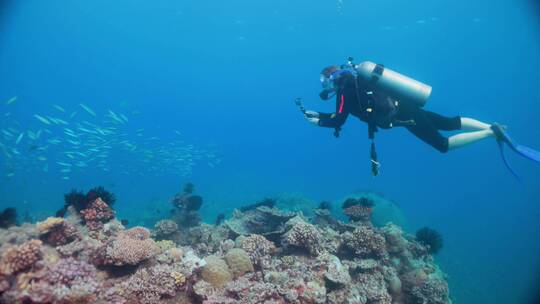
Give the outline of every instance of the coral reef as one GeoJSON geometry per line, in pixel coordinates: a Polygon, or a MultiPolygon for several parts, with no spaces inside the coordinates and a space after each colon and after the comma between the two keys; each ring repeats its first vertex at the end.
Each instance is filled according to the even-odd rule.
{"type": "Polygon", "coordinates": [[[260,265],[265,260],[269,259],[271,254],[272,254],[276,251],[276,247],[274,243],[268,240],[262,235],[253,234],[246,237],[239,237],[238,240],[239,247],[243,249],[247,253],[251,260],[255,265],[260,265]]]}
{"type": "Polygon", "coordinates": [[[373,211],[373,207],[375,206],[375,202],[371,199],[367,197],[361,197],[359,198],[350,198],[346,199],[342,205],[343,213],[348,217],[350,221],[354,222],[358,221],[363,222],[369,222],[371,219],[371,215],[373,211]]]}
{"type": "Polygon", "coordinates": [[[162,220],[158,222],[157,222],[154,227],[154,233],[157,239],[167,239],[173,235],[174,234],[178,232],[178,226],[175,221],[169,220],[162,220]]]}
{"type": "Polygon", "coordinates": [[[302,221],[297,221],[288,232],[284,234],[283,240],[284,244],[297,247],[306,249],[310,254],[314,255],[318,255],[323,251],[321,243],[322,237],[321,235],[315,226],[302,221]]]}
{"type": "Polygon", "coordinates": [[[64,245],[71,242],[80,237],[80,236],[75,226],[62,218],[54,217],[49,217],[44,221],[36,223],[36,227],[40,234],[40,238],[45,242],[53,246],[64,245]]]}
{"type": "MultiPolygon", "coordinates": [[[[415,237],[406,233],[398,225],[388,224],[379,228],[364,220],[343,223],[334,218],[326,208],[317,209],[311,221],[300,213],[288,212],[266,206],[258,206],[235,214],[233,218],[218,226],[203,224],[186,228],[169,219],[157,222],[152,232],[143,227],[125,228],[115,217],[115,213],[104,200],[97,198],[78,211],[71,205],[69,217],[51,217],[41,222],[0,229],[0,303],[54,303],[65,304],[88,303],[143,304],[172,303],[279,303],[442,304],[450,304],[449,290],[445,275],[434,262],[432,245],[425,241],[437,239],[432,231],[424,231],[423,235],[415,237]]],[[[362,202],[350,201],[347,208],[361,206],[362,202]]]]}
{"type": "Polygon", "coordinates": [[[99,198],[90,203],[87,208],[80,211],[81,216],[89,230],[92,231],[100,230],[103,226],[103,224],[114,218],[115,213],[104,201],[99,198]]]}
{"type": "Polygon", "coordinates": [[[252,204],[240,207],[239,210],[240,212],[244,212],[256,209],[259,207],[263,207],[264,206],[269,208],[273,208],[275,206],[276,202],[276,200],[272,198],[265,198],[259,202],[252,204]]]}
{"type": "Polygon", "coordinates": [[[286,231],[285,223],[290,219],[296,216],[296,213],[282,211],[276,208],[270,208],[266,206],[263,206],[243,212],[236,210],[233,214],[233,218],[225,222],[225,226],[235,235],[239,235],[260,234],[271,240],[279,240],[280,236],[286,231]]]}
{"type": "Polygon", "coordinates": [[[351,233],[345,233],[342,235],[344,244],[350,249],[357,255],[364,258],[370,258],[368,257],[379,258],[384,257],[387,253],[386,249],[386,245],[385,238],[375,231],[372,227],[368,226],[360,226],[351,233]]]}

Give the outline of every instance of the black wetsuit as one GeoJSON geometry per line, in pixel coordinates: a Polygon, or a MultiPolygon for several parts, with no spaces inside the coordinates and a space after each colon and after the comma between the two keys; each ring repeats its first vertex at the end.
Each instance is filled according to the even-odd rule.
{"type": "Polygon", "coordinates": [[[370,100],[376,100],[371,103],[374,115],[370,116],[366,110],[369,106],[370,102],[369,88],[363,85],[352,77],[345,77],[338,85],[339,88],[336,95],[336,113],[320,113],[319,125],[325,127],[334,128],[338,130],[345,122],[349,114],[355,116],[368,124],[373,118],[377,127],[386,129],[392,127],[386,122],[392,122],[396,127],[400,122],[409,121],[415,121],[413,125],[404,125],[407,129],[417,137],[432,146],[439,151],[444,153],[448,151],[449,147],[448,138],[440,134],[439,130],[449,131],[461,129],[461,120],[459,116],[453,117],[446,117],[433,112],[427,111],[412,103],[406,102],[399,102],[397,107],[393,109],[389,108],[387,102],[380,102],[383,98],[375,98],[370,100]]]}

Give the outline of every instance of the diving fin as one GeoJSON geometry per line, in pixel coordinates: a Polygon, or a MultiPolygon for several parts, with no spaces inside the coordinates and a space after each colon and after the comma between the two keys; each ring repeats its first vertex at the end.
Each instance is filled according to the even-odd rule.
{"type": "Polygon", "coordinates": [[[491,127],[495,135],[503,161],[505,165],[515,178],[516,177],[519,181],[520,179],[516,172],[512,168],[509,163],[504,153],[504,144],[507,144],[509,148],[521,156],[536,162],[540,163],[540,152],[528,147],[521,145],[515,144],[514,142],[504,130],[504,128],[500,125],[495,123],[491,127]]]}
{"type": "Polygon", "coordinates": [[[504,145],[503,141],[497,140],[497,142],[501,156],[502,160],[506,167],[515,178],[519,181],[521,181],[520,177],[519,176],[511,166],[506,157],[504,151],[504,145]]]}

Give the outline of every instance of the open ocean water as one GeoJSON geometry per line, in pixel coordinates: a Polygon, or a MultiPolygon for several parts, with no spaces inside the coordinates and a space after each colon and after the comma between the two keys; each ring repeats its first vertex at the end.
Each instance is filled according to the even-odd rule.
{"type": "Polygon", "coordinates": [[[394,201],[406,218],[408,233],[426,225],[439,230],[444,238],[444,248],[434,258],[448,277],[453,303],[532,303],[527,297],[537,289],[540,251],[540,165],[506,151],[510,161],[523,180],[519,183],[504,167],[494,138],[443,155],[400,128],[377,132],[380,176],[371,177],[366,124],[350,116],[337,140],[331,130],[310,125],[295,106],[294,99],[301,96],[307,109],[333,112],[334,101],[320,101],[319,73],[324,66],[344,63],[350,55],[358,62],[374,61],[433,86],[433,92],[425,108],[448,116],[460,115],[507,125],[509,134],[519,143],[539,149],[540,85],[540,6],[534,1],[517,0],[477,1],[316,0],[228,1],[202,0],[124,1],[0,0],[0,200],[0,209],[16,206],[20,221],[44,219],[63,206],[63,194],[74,188],[86,190],[101,185],[115,193],[118,218],[149,227],[169,214],[170,199],[187,182],[193,182],[204,199],[200,214],[211,224],[219,212],[230,216],[234,208],[265,198],[284,194],[304,196],[317,203],[323,200],[336,201],[356,191],[375,191],[394,201]]]}

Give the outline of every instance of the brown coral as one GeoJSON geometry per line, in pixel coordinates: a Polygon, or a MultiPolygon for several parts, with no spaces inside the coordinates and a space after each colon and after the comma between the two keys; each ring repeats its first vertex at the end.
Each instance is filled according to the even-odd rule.
{"type": "Polygon", "coordinates": [[[205,258],[206,264],[203,268],[202,273],[202,278],[207,282],[211,284],[216,287],[220,287],[223,286],[232,280],[232,275],[230,270],[226,262],[222,259],[218,257],[214,256],[210,256],[205,258]]]}
{"type": "Polygon", "coordinates": [[[0,262],[0,273],[7,274],[13,274],[18,272],[29,268],[34,265],[37,261],[41,259],[42,255],[41,249],[42,247],[42,242],[39,240],[30,240],[18,246],[11,247],[6,250],[2,255],[0,262]]]}
{"type": "Polygon", "coordinates": [[[73,224],[68,222],[62,218],[53,217],[49,217],[44,221],[36,223],[37,229],[41,236],[40,238],[48,244],[53,246],[57,246],[64,245],[73,241],[76,239],[80,238],[79,233],[73,224]]]}
{"type": "Polygon", "coordinates": [[[243,249],[235,248],[226,253],[225,259],[234,277],[236,278],[241,276],[248,272],[253,272],[254,270],[253,265],[247,253],[243,249]]]}

